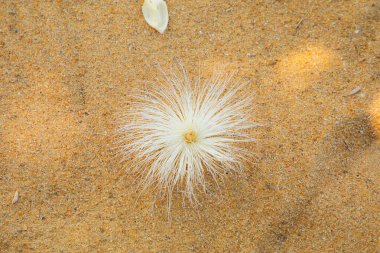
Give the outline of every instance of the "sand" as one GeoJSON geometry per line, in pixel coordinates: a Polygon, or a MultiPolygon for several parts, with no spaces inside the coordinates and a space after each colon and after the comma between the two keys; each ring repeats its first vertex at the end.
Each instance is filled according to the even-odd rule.
{"type": "Polygon", "coordinates": [[[0,252],[314,252],[380,252],[380,143],[371,124],[374,101],[380,96],[379,71],[379,35],[380,7],[378,1],[281,1],[229,1],[223,0],[167,1],[170,18],[167,31],[161,35],[146,24],[141,13],[142,1],[5,1],[0,4],[0,252]],[[229,175],[219,188],[210,183],[208,194],[201,199],[201,205],[193,208],[176,193],[169,218],[165,202],[152,191],[140,195],[125,163],[120,162],[113,138],[116,119],[127,105],[130,91],[143,85],[141,80],[152,80],[156,62],[166,70],[175,63],[177,57],[181,58],[192,77],[209,76],[215,66],[227,63],[237,71],[240,78],[251,81],[247,91],[254,96],[253,119],[264,126],[251,132],[258,142],[250,147],[256,157],[241,175],[229,175]],[[20,197],[13,203],[16,190],[20,197]]]}

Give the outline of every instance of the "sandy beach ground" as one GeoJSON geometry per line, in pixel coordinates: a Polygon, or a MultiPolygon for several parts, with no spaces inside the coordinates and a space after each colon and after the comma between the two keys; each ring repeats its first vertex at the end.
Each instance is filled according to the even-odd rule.
{"type": "Polygon", "coordinates": [[[97,1],[6,1],[0,1],[0,252],[301,252],[380,252],[380,145],[373,126],[375,100],[380,98],[380,41],[380,4],[373,0],[339,1],[271,0],[254,1],[198,0],[167,0],[170,18],[168,30],[162,35],[148,26],[141,13],[142,0],[97,1]],[[247,90],[254,98],[251,117],[264,126],[251,132],[258,142],[250,147],[256,158],[242,174],[228,176],[219,189],[210,183],[208,195],[202,198],[201,205],[193,208],[176,193],[169,219],[165,200],[159,200],[153,191],[140,195],[126,166],[119,161],[112,137],[118,116],[128,104],[127,97],[131,90],[142,86],[141,80],[153,80],[155,62],[167,69],[175,63],[177,57],[181,58],[192,77],[197,77],[200,69],[203,78],[208,77],[215,66],[228,63],[238,72],[237,76],[250,82],[247,90]],[[18,202],[12,203],[16,190],[19,195],[18,202]]]}

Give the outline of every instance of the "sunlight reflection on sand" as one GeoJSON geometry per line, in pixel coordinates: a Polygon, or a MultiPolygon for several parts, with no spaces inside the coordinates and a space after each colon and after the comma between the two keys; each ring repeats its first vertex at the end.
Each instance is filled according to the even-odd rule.
{"type": "Polygon", "coordinates": [[[31,85],[27,88],[14,95],[12,102],[7,105],[9,109],[9,114],[13,119],[6,122],[3,127],[4,135],[4,142],[8,143],[6,157],[15,162],[24,162],[43,165],[49,162],[58,162],[69,158],[73,155],[72,150],[78,141],[81,132],[78,118],[70,109],[71,100],[69,94],[68,89],[61,84],[60,80],[45,73],[35,80],[29,80],[31,85]]]}
{"type": "Polygon", "coordinates": [[[281,81],[283,81],[286,88],[295,89],[300,89],[302,90],[307,88],[314,83],[318,81],[324,72],[333,71],[337,67],[341,66],[341,61],[335,52],[327,48],[319,46],[310,46],[305,49],[285,55],[280,61],[277,68],[277,73],[281,81]]]}

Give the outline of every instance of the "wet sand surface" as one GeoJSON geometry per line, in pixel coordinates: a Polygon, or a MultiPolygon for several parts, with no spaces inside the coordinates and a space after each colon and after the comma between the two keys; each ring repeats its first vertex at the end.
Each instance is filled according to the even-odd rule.
{"type": "Polygon", "coordinates": [[[379,130],[380,68],[380,7],[378,1],[242,1],[202,1],[167,1],[170,18],[168,29],[162,36],[146,24],[141,13],[142,1],[0,1],[0,252],[343,252],[378,252],[380,247],[380,145],[375,132],[379,130]],[[241,175],[229,175],[219,188],[212,184],[195,209],[175,193],[169,219],[165,200],[159,199],[153,190],[140,195],[126,165],[120,162],[113,137],[118,116],[128,104],[128,93],[142,86],[141,80],[153,80],[153,64],[159,63],[164,70],[176,63],[176,57],[181,58],[191,76],[208,77],[215,66],[228,63],[237,71],[240,78],[251,81],[246,90],[255,97],[251,116],[263,126],[251,132],[258,142],[250,147],[256,157],[241,175]],[[19,194],[18,202],[11,204],[16,190],[19,194]]]}

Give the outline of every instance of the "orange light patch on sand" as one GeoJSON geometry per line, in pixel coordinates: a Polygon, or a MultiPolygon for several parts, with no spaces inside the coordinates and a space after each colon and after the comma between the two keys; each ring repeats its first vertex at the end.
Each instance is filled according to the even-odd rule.
{"type": "Polygon", "coordinates": [[[370,110],[371,120],[372,126],[374,130],[378,137],[379,139],[380,137],[380,92],[377,96],[377,97],[372,104],[370,110]]]}
{"type": "Polygon", "coordinates": [[[287,88],[298,89],[304,89],[310,86],[314,82],[321,78],[321,74],[328,71],[333,71],[337,67],[341,65],[341,61],[334,51],[323,47],[308,47],[308,48],[299,52],[294,52],[287,55],[282,58],[279,63],[277,69],[277,73],[279,77],[284,83],[287,88]]]}
{"type": "Polygon", "coordinates": [[[78,124],[79,119],[70,109],[71,100],[67,88],[62,85],[58,79],[48,75],[42,75],[44,79],[38,78],[30,81],[30,87],[14,95],[11,102],[7,103],[9,119],[3,126],[3,142],[5,149],[5,157],[12,161],[30,163],[37,165],[42,165],[48,163],[63,161],[70,158],[81,133],[80,124],[78,124]]]}

